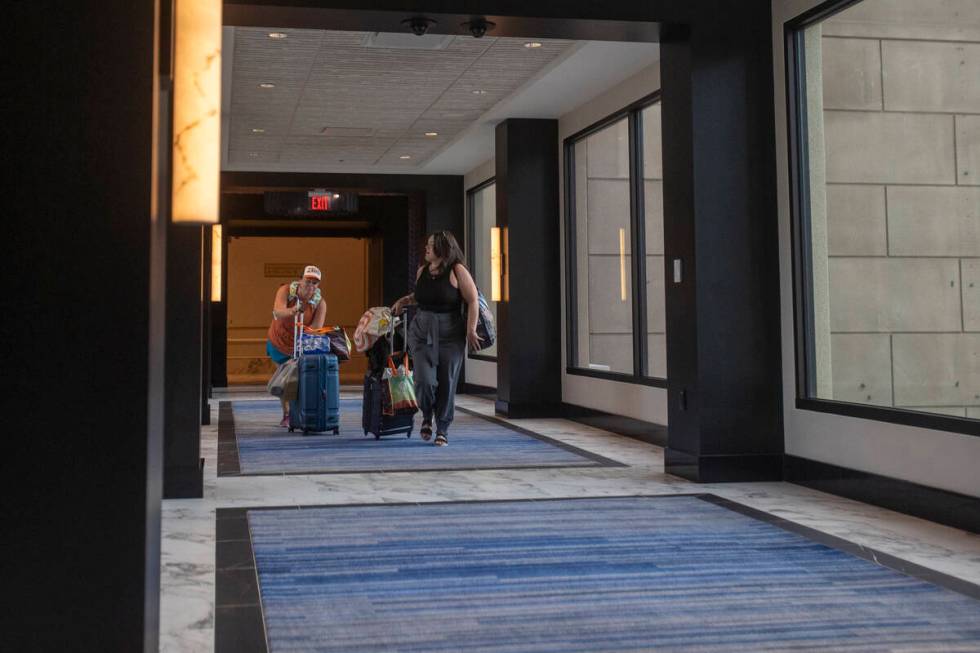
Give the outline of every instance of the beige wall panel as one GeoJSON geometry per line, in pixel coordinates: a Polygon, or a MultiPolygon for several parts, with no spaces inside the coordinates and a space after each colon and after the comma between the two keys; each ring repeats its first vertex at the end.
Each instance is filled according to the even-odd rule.
{"type": "Polygon", "coordinates": [[[980,188],[947,187],[943,188],[925,187],[889,187],[887,191],[889,239],[891,255],[940,256],[980,256],[980,188]]]}
{"type": "Polygon", "coordinates": [[[664,235],[663,182],[659,180],[646,180],[644,184],[645,232],[646,254],[664,254],[664,235]]]}
{"type": "Polygon", "coordinates": [[[885,191],[883,186],[853,185],[831,185],[826,188],[828,228],[828,247],[830,256],[853,255],[887,255],[887,236],[885,212],[885,191]]]}
{"type": "Polygon", "coordinates": [[[959,115],[955,117],[956,129],[957,177],[959,185],[980,185],[980,115],[970,116],[959,115]]]}
{"type": "Polygon", "coordinates": [[[958,260],[951,259],[876,258],[836,258],[830,260],[831,328],[834,332],[960,331],[961,326],[958,260]]]}
{"type": "Polygon", "coordinates": [[[647,294],[647,327],[648,333],[665,333],[665,273],[663,256],[646,256],[647,294]]]}
{"type": "Polygon", "coordinates": [[[824,116],[827,181],[831,183],[880,183],[955,184],[955,171],[952,116],[838,111],[827,111],[824,116]]]}
{"type": "Polygon", "coordinates": [[[860,39],[824,38],[822,42],[822,63],[823,95],[824,107],[829,109],[880,110],[882,106],[880,42],[876,40],[860,39]]]}
{"type": "Polygon", "coordinates": [[[938,43],[914,41],[882,41],[885,109],[891,111],[927,111],[977,113],[980,109],[980,44],[958,43],[938,43]]]}
{"type": "Polygon", "coordinates": [[[268,327],[275,294],[279,286],[294,279],[265,276],[265,263],[293,264],[298,265],[315,264],[322,270],[321,292],[327,303],[327,324],[355,325],[366,308],[366,240],[345,238],[312,238],[287,237],[283,238],[232,238],[229,243],[228,282],[228,318],[230,327],[268,327]]]}
{"type": "Polygon", "coordinates": [[[628,179],[629,175],[628,144],[628,122],[624,119],[598,132],[587,138],[588,162],[588,177],[593,178],[605,178],[628,179]]]}
{"type": "Polygon", "coordinates": [[[833,399],[848,402],[878,405],[891,405],[892,397],[891,343],[889,334],[836,334],[831,336],[832,349],[833,399]]]}
{"type": "Polygon", "coordinates": [[[968,407],[967,410],[967,417],[974,419],[980,419],[980,408],[968,407]]]}
{"type": "Polygon", "coordinates": [[[863,0],[823,23],[824,35],[867,37],[883,37],[933,40],[974,41],[980,40],[980,4],[973,0],[863,0]]]}
{"type": "MultiPolygon", "coordinates": [[[[590,333],[632,333],[631,285],[629,271],[631,262],[628,256],[625,262],[627,271],[626,280],[626,293],[627,301],[621,301],[621,286],[620,260],[618,256],[589,256],[590,273],[588,277],[590,321],[588,325],[580,324],[578,329],[585,329],[590,333]]],[[[586,281],[580,278],[580,282],[586,281]]]]}
{"type": "Polygon", "coordinates": [[[599,335],[593,334],[590,338],[590,356],[587,363],[606,365],[614,372],[633,373],[633,349],[632,336],[619,334],[599,335]]]}
{"type": "Polygon", "coordinates": [[[980,259],[965,259],[961,261],[962,279],[962,297],[964,330],[980,332],[980,259]]]}
{"type": "Polygon", "coordinates": [[[588,184],[588,253],[593,254],[613,254],[619,256],[620,250],[619,229],[625,229],[625,248],[627,255],[631,250],[629,181],[623,180],[589,179],[588,184]]]}
{"type": "Polygon", "coordinates": [[[657,334],[649,334],[647,338],[647,345],[648,349],[647,356],[647,372],[648,376],[656,378],[667,378],[666,351],[666,336],[657,334]]]}
{"type": "Polygon", "coordinates": [[[980,406],[980,334],[897,334],[893,336],[893,347],[895,378],[895,400],[897,406],[980,406]]]}

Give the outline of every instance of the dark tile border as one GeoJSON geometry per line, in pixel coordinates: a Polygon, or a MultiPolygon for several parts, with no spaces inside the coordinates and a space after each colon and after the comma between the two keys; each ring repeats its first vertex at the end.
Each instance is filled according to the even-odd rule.
{"type": "MultiPolygon", "coordinates": [[[[588,459],[603,467],[628,467],[629,465],[619,462],[574,446],[516,425],[497,417],[484,415],[470,409],[457,406],[456,410],[475,417],[482,419],[527,436],[588,459]]],[[[543,468],[552,468],[556,466],[546,466],[543,468]]]]}
{"type": "Polygon", "coordinates": [[[217,508],[216,513],[216,566],[215,653],[269,653],[262,609],[258,577],[248,525],[248,511],[321,509],[351,507],[382,507],[544,502],[613,499],[658,499],[684,497],[693,497],[804,537],[818,543],[918,579],[975,599],[980,600],[980,586],[822,532],[718,496],[705,493],[681,493],[664,495],[622,495],[618,496],[516,499],[499,499],[468,501],[439,501],[435,502],[342,504],[293,506],[267,506],[251,508],[217,508]],[[251,559],[252,567],[241,569],[242,560],[251,559]]]}
{"type": "Polygon", "coordinates": [[[242,653],[268,653],[269,648],[266,635],[253,548],[248,526],[246,509],[217,509],[216,514],[215,580],[215,651],[242,653]]]}
{"type": "Polygon", "coordinates": [[[241,475],[240,461],[237,440],[235,433],[234,415],[231,401],[219,401],[218,433],[217,476],[241,475]]]}
{"type": "Polygon", "coordinates": [[[786,481],[820,491],[888,509],[974,533],[980,533],[980,499],[907,481],[842,467],[786,454],[783,458],[783,476],[786,481]]]}
{"type": "Polygon", "coordinates": [[[457,405],[456,410],[471,416],[479,418],[574,454],[591,462],[579,464],[507,466],[493,466],[429,468],[336,470],[317,470],[278,472],[244,473],[241,470],[237,439],[235,432],[232,402],[222,401],[219,406],[219,446],[218,477],[232,476],[267,477],[306,475],[329,475],[450,472],[493,470],[530,470],[609,467],[628,467],[629,465],[619,462],[509,423],[499,418],[484,415],[457,405]]]}
{"type": "Polygon", "coordinates": [[[855,556],[901,573],[976,599],[980,600],[980,586],[969,582],[910,562],[889,554],[881,552],[785,519],[712,494],[704,494],[697,497],[702,500],[783,529],[832,548],[855,556]]]}

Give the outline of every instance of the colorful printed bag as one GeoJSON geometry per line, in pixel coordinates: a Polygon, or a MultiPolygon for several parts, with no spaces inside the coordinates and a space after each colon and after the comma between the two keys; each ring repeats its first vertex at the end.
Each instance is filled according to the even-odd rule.
{"type": "Polygon", "coordinates": [[[388,386],[391,398],[391,412],[385,414],[394,415],[414,415],[419,409],[414,388],[414,382],[410,366],[408,354],[403,355],[403,363],[396,368],[393,357],[388,357],[388,367],[384,372],[383,380],[388,386]]]}

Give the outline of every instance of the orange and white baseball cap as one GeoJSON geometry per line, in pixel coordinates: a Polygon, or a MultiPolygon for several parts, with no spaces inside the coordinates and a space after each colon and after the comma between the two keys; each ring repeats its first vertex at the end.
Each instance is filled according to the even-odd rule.
{"type": "Polygon", "coordinates": [[[315,266],[311,265],[307,265],[304,270],[303,277],[306,278],[314,278],[318,280],[322,279],[321,271],[315,266]]]}

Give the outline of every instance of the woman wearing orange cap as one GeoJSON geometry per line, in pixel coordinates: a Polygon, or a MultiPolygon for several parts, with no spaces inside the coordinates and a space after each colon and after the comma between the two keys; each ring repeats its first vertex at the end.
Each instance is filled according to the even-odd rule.
{"type": "MultiPolygon", "coordinates": [[[[297,314],[303,311],[303,324],[315,328],[321,328],[325,323],[327,308],[319,287],[322,275],[319,269],[312,265],[307,265],[301,279],[279,287],[275,296],[273,311],[273,319],[268,330],[266,350],[268,354],[275,364],[282,364],[292,357],[294,346],[294,321],[297,314]]],[[[288,402],[280,397],[283,413],[283,417],[280,426],[288,427],[289,423],[288,402]]]]}

